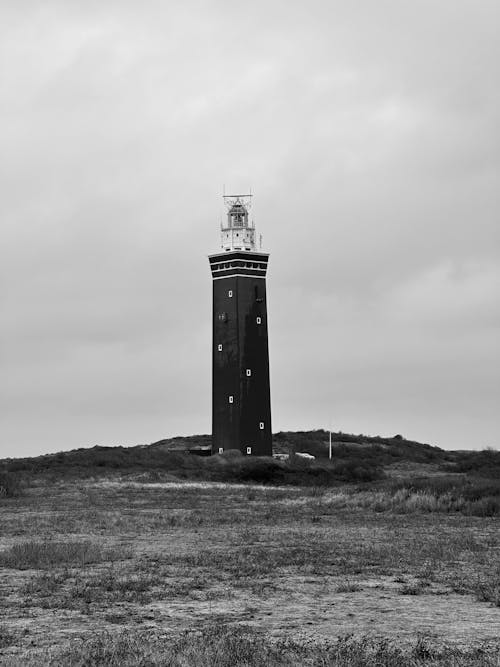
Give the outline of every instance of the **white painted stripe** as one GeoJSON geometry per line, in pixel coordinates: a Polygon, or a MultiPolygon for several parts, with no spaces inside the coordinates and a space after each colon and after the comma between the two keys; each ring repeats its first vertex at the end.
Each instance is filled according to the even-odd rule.
{"type": "Polygon", "coordinates": [[[241,266],[242,267],[230,267],[218,269],[213,269],[212,267],[212,272],[214,273],[218,273],[224,271],[229,271],[233,269],[242,269],[258,271],[265,271],[267,270],[267,266],[263,267],[253,267],[253,268],[241,266]]]}
{"type": "Polygon", "coordinates": [[[244,254],[246,258],[240,258],[244,261],[260,261],[252,259],[255,255],[262,257],[270,257],[269,253],[252,251],[227,251],[225,252],[220,252],[208,255],[209,259],[221,258],[216,261],[229,261],[233,259],[232,254],[238,253],[240,254],[244,254]]]}
{"type": "Polygon", "coordinates": [[[221,280],[221,279],[237,277],[252,278],[262,279],[265,280],[266,276],[253,275],[243,274],[231,274],[229,275],[223,276],[219,276],[217,277],[213,276],[213,280],[221,280]]]}
{"type": "MultiPolygon", "coordinates": [[[[232,262],[215,262],[209,265],[212,266],[227,266],[232,263],[233,267],[236,264],[240,264],[239,260],[235,260],[232,262]]],[[[240,268],[243,268],[244,263],[248,266],[250,264],[258,264],[261,266],[267,266],[269,262],[241,262],[241,266],[240,268]]],[[[259,267],[254,267],[257,268],[259,267]]]]}

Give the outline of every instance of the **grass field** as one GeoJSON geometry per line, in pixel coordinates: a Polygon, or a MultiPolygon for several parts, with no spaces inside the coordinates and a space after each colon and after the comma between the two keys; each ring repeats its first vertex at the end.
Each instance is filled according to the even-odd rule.
{"type": "Polygon", "coordinates": [[[368,485],[302,486],[265,486],[254,484],[174,480],[167,472],[154,475],[116,473],[71,480],[42,474],[27,477],[22,493],[0,499],[0,665],[274,665],[500,665],[500,518],[495,508],[495,488],[487,489],[488,507],[460,477],[429,478],[426,484],[398,478],[368,485]]]}

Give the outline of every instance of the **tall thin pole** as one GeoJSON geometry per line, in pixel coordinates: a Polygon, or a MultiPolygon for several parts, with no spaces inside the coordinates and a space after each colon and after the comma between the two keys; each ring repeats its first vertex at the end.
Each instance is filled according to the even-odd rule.
{"type": "Polygon", "coordinates": [[[332,458],[332,435],[331,428],[330,426],[329,435],[329,460],[333,459],[332,458]]]}

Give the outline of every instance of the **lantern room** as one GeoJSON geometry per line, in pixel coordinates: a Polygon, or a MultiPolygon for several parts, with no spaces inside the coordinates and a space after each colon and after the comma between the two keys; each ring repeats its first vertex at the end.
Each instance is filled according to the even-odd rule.
{"type": "Polygon", "coordinates": [[[253,222],[249,224],[249,219],[248,210],[250,206],[250,195],[225,198],[226,204],[228,208],[226,225],[221,224],[221,248],[225,251],[255,251],[255,228],[253,222]]]}

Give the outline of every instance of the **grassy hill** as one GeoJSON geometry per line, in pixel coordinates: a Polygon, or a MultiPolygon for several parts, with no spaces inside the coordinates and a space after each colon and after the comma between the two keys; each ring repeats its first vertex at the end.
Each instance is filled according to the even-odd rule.
{"type": "Polygon", "coordinates": [[[386,479],[455,476],[469,476],[500,480],[500,452],[488,450],[478,451],[447,451],[431,445],[405,439],[400,435],[387,437],[332,433],[332,460],[328,461],[329,433],[321,429],[312,431],[280,432],[274,435],[274,452],[290,454],[289,461],[279,461],[268,458],[243,457],[234,451],[222,456],[202,457],[193,455],[210,447],[211,439],[209,435],[182,436],[161,440],[148,445],[85,448],[34,457],[0,460],[0,474],[49,474],[66,477],[83,477],[114,473],[127,474],[169,475],[173,478],[227,481],[254,481],[273,484],[329,485],[337,483],[372,483],[386,479]],[[305,461],[294,455],[298,452],[308,452],[317,458],[313,461],[305,461]]]}

